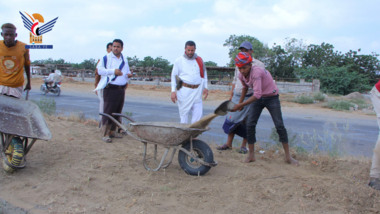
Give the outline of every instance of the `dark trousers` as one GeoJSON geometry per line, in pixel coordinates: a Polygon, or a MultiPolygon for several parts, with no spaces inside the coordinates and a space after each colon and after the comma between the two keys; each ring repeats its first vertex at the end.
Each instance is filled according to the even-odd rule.
{"type": "Polygon", "coordinates": [[[278,94],[275,96],[267,97],[263,97],[249,105],[249,109],[246,122],[247,128],[247,138],[248,144],[254,144],[256,141],[256,126],[263,109],[267,108],[271,116],[279,136],[279,141],[283,143],[288,143],[288,138],[287,131],[285,127],[283,122],[280,102],[278,94]]]}
{"type": "MultiPolygon", "coordinates": [[[[123,105],[124,105],[125,91],[125,86],[121,86],[109,85],[103,90],[103,95],[104,105],[103,112],[112,116],[112,113],[122,113],[123,105]]],[[[109,131],[115,131],[116,129],[116,124],[111,120],[104,116],[102,118],[102,125],[104,128],[104,135],[107,135],[109,131]]],[[[121,121],[119,116],[113,116],[116,120],[121,121]]]]}

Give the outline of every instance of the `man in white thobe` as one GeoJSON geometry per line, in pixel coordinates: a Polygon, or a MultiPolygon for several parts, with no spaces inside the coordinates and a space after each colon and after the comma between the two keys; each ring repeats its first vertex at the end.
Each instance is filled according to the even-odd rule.
{"type": "Polygon", "coordinates": [[[208,95],[207,82],[207,77],[206,68],[201,58],[195,54],[196,46],[193,41],[188,41],[185,45],[185,51],[184,55],[180,57],[175,61],[171,75],[171,99],[174,104],[177,101],[179,109],[180,119],[180,123],[188,123],[190,112],[192,116],[191,123],[197,122],[201,118],[203,113],[202,98],[202,94],[204,95],[204,99],[206,99],[208,95]],[[182,82],[182,87],[176,91],[176,75],[180,78],[182,82]]]}
{"type": "MultiPolygon", "coordinates": [[[[377,190],[380,190],[380,132],[379,132],[377,141],[374,148],[373,152],[372,163],[370,170],[370,179],[369,186],[377,190]]],[[[371,99],[377,118],[378,125],[380,128],[380,79],[375,85],[371,91],[370,93],[371,95],[371,99]]]]}

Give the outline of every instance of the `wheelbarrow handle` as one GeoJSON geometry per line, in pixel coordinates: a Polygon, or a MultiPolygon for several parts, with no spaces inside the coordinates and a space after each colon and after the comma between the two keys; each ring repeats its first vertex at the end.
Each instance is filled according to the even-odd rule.
{"type": "Polygon", "coordinates": [[[118,121],[113,117],[111,115],[104,113],[98,113],[101,115],[107,117],[115,123],[118,125],[116,126],[118,126],[124,130],[124,131],[128,131],[126,127],[125,127],[118,121]]]}
{"type": "Polygon", "coordinates": [[[132,122],[137,122],[134,120],[130,117],[124,114],[116,113],[112,113],[112,115],[117,116],[123,117],[127,119],[132,122]]]}

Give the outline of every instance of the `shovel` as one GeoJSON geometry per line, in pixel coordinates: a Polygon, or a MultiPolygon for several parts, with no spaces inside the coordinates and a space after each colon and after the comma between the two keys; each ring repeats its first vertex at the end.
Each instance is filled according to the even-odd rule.
{"type": "Polygon", "coordinates": [[[235,105],[236,104],[231,101],[227,100],[228,101],[225,101],[221,104],[215,109],[214,113],[207,115],[203,117],[198,121],[190,125],[189,128],[195,128],[202,129],[206,129],[206,128],[213,119],[218,116],[222,116],[226,115],[228,111],[231,111],[234,107],[235,105]]]}

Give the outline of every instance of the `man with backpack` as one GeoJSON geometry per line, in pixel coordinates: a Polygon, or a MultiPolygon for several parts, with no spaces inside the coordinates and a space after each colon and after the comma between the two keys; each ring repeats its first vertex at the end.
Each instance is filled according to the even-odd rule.
{"type": "MultiPolygon", "coordinates": [[[[98,74],[105,77],[100,80],[96,89],[94,90],[104,89],[103,92],[104,105],[103,112],[107,114],[112,115],[112,113],[121,113],[124,105],[125,89],[128,83],[129,78],[133,76],[129,68],[128,62],[123,56],[121,52],[123,51],[123,41],[119,39],[115,39],[112,44],[112,52],[103,57],[97,67],[98,71],[98,74]]],[[[123,136],[121,134],[116,132],[116,125],[111,120],[106,117],[102,117],[102,126],[104,131],[102,140],[107,143],[111,143],[113,137],[117,138],[121,138],[123,136]]],[[[120,120],[116,116],[115,119],[120,120]]]]}
{"type": "Polygon", "coordinates": [[[203,112],[202,99],[202,94],[204,95],[204,99],[206,99],[208,95],[207,82],[207,77],[206,68],[201,57],[197,56],[195,52],[196,48],[196,44],[192,41],[187,41],[185,44],[185,51],[183,55],[176,59],[173,68],[171,75],[171,99],[174,104],[177,101],[180,117],[180,123],[188,123],[188,119],[190,112],[192,115],[191,123],[198,121],[202,116],[203,112]]]}

